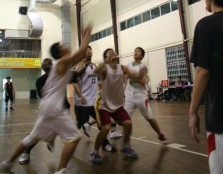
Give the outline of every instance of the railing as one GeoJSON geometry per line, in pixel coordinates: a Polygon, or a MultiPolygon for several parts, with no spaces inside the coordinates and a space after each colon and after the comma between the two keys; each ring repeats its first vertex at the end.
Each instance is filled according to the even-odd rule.
{"type": "Polygon", "coordinates": [[[12,51],[0,51],[0,58],[40,58],[41,53],[39,52],[41,51],[34,51],[18,50],[14,51],[16,50],[12,51]]]}

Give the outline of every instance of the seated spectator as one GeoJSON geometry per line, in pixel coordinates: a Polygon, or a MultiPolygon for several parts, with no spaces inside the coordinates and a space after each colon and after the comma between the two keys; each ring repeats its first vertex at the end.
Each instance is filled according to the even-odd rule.
{"type": "Polygon", "coordinates": [[[167,91],[167,95],[169,99],[170,101],[171,99],[171,101],[176,99],[175,90],[175,81],[171,78],[173,77],[169,77],[169,87],[167,91]]]}
{"type": "Polygon", "coordinates": [[[183,101],[184,99],[184,94],[183,96],[184,92],[183,87],[183,83],[181,79],[181,76],[177,76],[176,85],[175,83],[176,89],[176,97],[178,101],[183,101]]]}
{"type": "Polygon", "coordinates": [[[189,78],[191,77],[187,77],[187,79],[185,80],[183,88],[184,88],[184,95],[186,99],[186,101],[189,101],[187,102],[191,101],[191,93],[193,88],[192,84],[193,86],[193,83],[191,79],[189,78]]]}

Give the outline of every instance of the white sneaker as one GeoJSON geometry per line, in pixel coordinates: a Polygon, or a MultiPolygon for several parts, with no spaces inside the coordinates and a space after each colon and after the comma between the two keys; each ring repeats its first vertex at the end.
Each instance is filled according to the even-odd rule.
{"type": "Polygon", "coordinates": [[[65,174],[66,172],[66,168],[65,168],[61,169],[61,170],[54,173],[55,174],[65,174]]]}
{"type": "Polygon", "coordinates": [[[85,123],[82,127],[83,127],[84,133],[86,136],[90,137],[90,133],[91,125],[89,123],[85,123]]]}
{"type": "Polygon", "coordinates": [[[13,163],[8,160],[1,162],[0,167],[0,172],[12,173],[12,171],[13,163]]]}
{"type": "Polygon", "coordinates": [[[117,131],[113,131],[112,133],[110,130],[110,138],[112,139],[119,138],[123,137],[123,134],[117,131]]]}
{"type": "Polygon", "coordinates": [[[24,164],[28,164],[30,161],[30,154],[26,153],[22,153],[21,157],[19,159],[19,163],[20,165],[24,164]]]}

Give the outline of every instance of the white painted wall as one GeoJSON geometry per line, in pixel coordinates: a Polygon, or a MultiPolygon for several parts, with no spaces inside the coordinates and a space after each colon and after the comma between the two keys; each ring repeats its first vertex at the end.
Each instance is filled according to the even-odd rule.
{"type": "Polygon", "coordinates": [[[166,64],[165,53],[165,49],[162,49],[160,50],[149,52],[148,58],[149,60],[149,68],[148,66],[150,76],[151,88],[152,92],[156,92],[157,88],[156,90],[157,85],[162,81],[160,80],[166,80],[167,78],[167,71],[166,64]]]}
{"type": "MultiPolygon", "coordinates": [[[[143,61],[145,62],[149,69],[149,73],[151,80],[152,89],[155,90],[155,87],[160,80],[167,78],[165,55],[165,48],[182,43],[182,35],[178,11],[173,12],[163,16],[123,31],[119,32],[119,24],[120,22],[168,1],[169,0],[116,0],[117,6],[118,29],[120,52],[121,57],[122,55],[121,63],[126,64],[133,60],[132,55],[135,47],[140,46],[144,48],[147,53],[143,61]],[[158,64],[160,68],[156,68],[158,64]]],[[[37,4],[37,7],[42,17],[44,25],[44,29],[42,37],[42,57],[45,58],[50,56],[48,50],[49,46],[54,42],[62,40],[61,17],[61,0],[57,0],[55,4],[37,4]]],[[[83,0],[82,3],[85,4],[82,8],[82,17],[83,25],[91,21],[94,23],[93,33],[95,33],[111,26],[112,26],[112,22],[110,6],[110,0],[83,0]]],[[[19,6],[28,6],[28,0],[0,0],[0,24],[2,29],[15,29],[28,30],[29,22],[27,16],[18,14],[19,6]],[[5,15],[11,16],[6,18],[5,15]]],[[[207,15],[205,8],[204,1],[199,2],[191,5],[186,9],[189,38],[193,39],[193,33],[195,25],[199,19],[207,15]]],[[[107,48],[114,48],[113,35],[91,43],[90,44],[93,50],[93,62],[97,62],[102,61],[102,53],[107,48]]],[[[77,42],[76,15],[76,7],[71,5],[72,49],[74,51],[78,46],[77,42]]],[[[71,4],[75,3],[73,0],[69,0],[71,4]]],[[[190,41],[189,47],[191,47],[192,42],[190,41]]]]}
{"type": "MultiPolygon", "coordinates": [[[[54,4],[41,4],[37,3],[36,6],[42,18],[44,26],[43,33],[41,37],[40,36],[42,47],[42,58],[51,57],[49,53],[49,48],[51,44],[55,42],[62,41],[61,14],[61,0],[57,0],[54,4]]],[[[0,23],[1,29],[27,30],[29,30],[29,25],[30,23],[28,19],[27,15],[19,15],[19,6],[29,6],[29,0],[0,0],[0,23]]],[[[29,98],[30,94],[30,90],[35,89],[35,82],[36,78],[34,78],[35,75],[31,71],[33,70],[25,69],[1,69],[1,76],[7,77],[4,75],[9,75],[13,77],[13,82],[15,86],[16,98],[19,99],[29,98]]],[[[39,76],[38,70],[36,73],[39,76]]]]}
{"type": "MultiPolygon", "coordinates": [[[[120,22],[121,22],[155,7],[170,0],[118,0],[117,2],[116,0],[117,10],[119,49],[122,64],[127,64],[133,60],[132,55],[135,47],[140,46],[146,50],[147,54],[144,60],[149,69],[149,73],[151,80],[152,92],[156,92],[156,85],[163,79],[167,79],[166,61],[165,54],[165,48],[177,45],[182,44],[183,38],[180,23],[179,12],[178,10],[157,18],[133,27],[124,31],[120,31],[120,22]],[[156,68],[158,64],[161,68],[156,68]]],[[[110,4],[110,0],[92,0],[83,7],[82,13],[82,17],[84,21],[84,26],[88,21],[95,20],[94,24],[93,33],[95,33],[111,26],[112,22],[110,4]]],[[[202,1],[186,7],[186,18],[188,30],[188,38],[190,39],[189,48],[191,48],[194,30],[195,25],[199,19],[207,15],[205,8],[205,1],[202,1]]],[[[110,47],[114,48],[113,36],[110,36],[90,43],[94,53],[93,60],[97,62],[106,48],[110,47]]],[[[187,5],[187,0],[183,1],[187,5]]]]}

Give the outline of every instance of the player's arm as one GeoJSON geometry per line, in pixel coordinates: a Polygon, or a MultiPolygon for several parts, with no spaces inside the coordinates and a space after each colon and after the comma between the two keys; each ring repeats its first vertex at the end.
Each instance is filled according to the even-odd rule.
{"type": "Polygon", "coordinates": [[[138,83],[144,85],[147,83],[147,78],[148,80],[147,75],[148,69],[145,67],[141,68],[140,72],[138,74],[130,70],[129,69],[127,66],[122,65],[123,72],[126,74],[127,74],[128,78],[133,80],[138,83]]]}
{"type": "Polygon", "coordinates": [[[5,91],[7,96],[8,96],[8,93],[6,87],[7,89],[7,83],[5,83],[4,88],[5,91]]]}
{"type": "Polygon", "coordinates": [[[78,66],[75,70],[77,73],[77,77],[80,77],[84,72],[85,74],[85,71],[88,65],[86,64],[78,66]]]}
{"type": "Polygon", "coordinates": [[[74,83],[74,88],[79,98],[79,99],[82,104],[86,103],[86,99],[85,98],[82,94],[78,83],[74,83]]]}
{"type": "Polygon", "coordinates": [[[82,30],[83,39],[81,44],[79,48],[74,54],[70,56],[69,54],[65,55],[61,60],[60,58],[58,64],[57,69],[57,73],[60,75],[64,75],[68,68],[69,68],[75,65],[79,62],[85,58],[86,53],[90,40],[91,33],[92,27],[92,25],[87,25],[83,31],[82,30]]]}
{"type": "Polygon", "coordinates": [[[100,65],[95,68],[94,73],[98,74],[102,74],[106,71],[105,64],[106,63],[101,63],[100,65]]]}
{"type": "Polygon", "coordinates": [[[40,79],[37,79],[36,81],[36,85],[37,93],[40,99],[41,97],[42,99],[41,91],[43,87],[44,83],[43,85],[40,79]]]}

